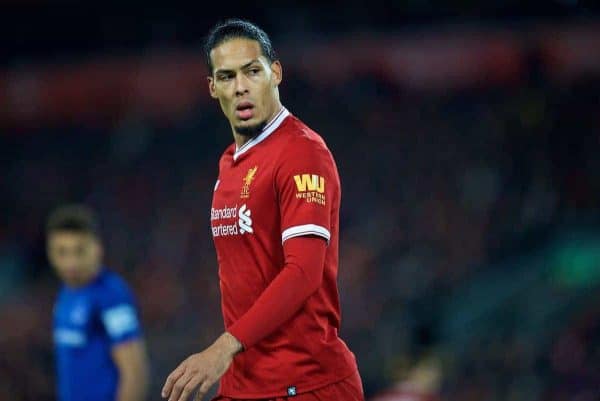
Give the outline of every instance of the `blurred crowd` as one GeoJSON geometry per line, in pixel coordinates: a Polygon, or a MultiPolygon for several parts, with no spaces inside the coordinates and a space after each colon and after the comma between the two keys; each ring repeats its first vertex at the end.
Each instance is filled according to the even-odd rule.
{"type": "MultiPolygon", "coordinates": [[[[339,282],[343,316],[341,334],[357,356],[368,397],[425,400],[591,400],[598,396],[600,353],[600,301],[592,290],[584,302],[550,328],[550,340],[539,347],[535,338],[521,337],[517,328],[499,330],[496,337],[470,332],[462,350],[457,350],[440,326],[448,300],[497,264],[541,245],[565,222],[597,215],[600,198],[600,77],[588,76],[558,84],[537,73],[521,82],[501,87],[483,84],[474,88],[430,93],[406,90],[374,74],[351,78],[333,87],[324,87],[299,76],[288,76],[281,89],[284,106],[324,136],[337,161],[343,185],[339,282]]],[[[116,121],[111,129],[84,123],[32,127],[0,137],[2,152],[0,264],[0,400],[53,400],[54,394],[51,325],[52,304],[58,285],[46,261],[43,227],[47,212],[63,202],[86,202],[100,213],[107,266],[123,274],[138,296],[153,367],[153,395],[176,363],[191,352],[202,349],[222,331],[216,259],[209,230],[209,209],[220,153],[231,141],[230,130],[217,105],[199,105],[177,121],[151,119],[133,110],[116,121]]],[[[533,302],[547,302],[547,298],[533,298],[533,302]]]]}

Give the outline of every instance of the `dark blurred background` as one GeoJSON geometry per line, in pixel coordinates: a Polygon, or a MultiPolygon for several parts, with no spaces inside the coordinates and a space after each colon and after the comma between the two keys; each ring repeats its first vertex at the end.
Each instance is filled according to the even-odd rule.
{"type": "Polygon", "coordinates": [[[356,354],[369,400],[597,400],[600,376],[600,8],[595,1],[444,1],[424,0],[286,4],[265,2],[76,2],[13,0],[0,4],[0,400],[54,400],[54,378],[51,327],[52,304],[59,285],[45,258],[43,227],[48,211],[65,202],[87,202],[101,215],[108,265],[125,276],[138,295],[153,367],[153,400],[168,372],[186,355],[204,348],[222,331],[216,263],[209,227],[209,210],[219,155],[232,140],[229,126],[207,91],[201,39],[216,21],[231,16],[249,18],[270,33],[284,67],[283,104],[323,136],[337,159],[343,185],[339,282],[343,313],[342,336],[356,354]]]}

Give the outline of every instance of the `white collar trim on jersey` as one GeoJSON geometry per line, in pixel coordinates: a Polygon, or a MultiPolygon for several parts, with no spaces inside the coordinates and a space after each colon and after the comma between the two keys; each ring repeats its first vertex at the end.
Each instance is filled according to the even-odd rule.
{"type": "Polygon", "coordinates": [[[233,156],[234,161],[241,155],[256,145],[261,142],[274,132],[281,124],[290,114],[286,108],[282,106],[280,110],[272,120],[265,126],[263,130],[259,135],[247,142],[238,149],[236,145],[236,150],[233,156]]]}

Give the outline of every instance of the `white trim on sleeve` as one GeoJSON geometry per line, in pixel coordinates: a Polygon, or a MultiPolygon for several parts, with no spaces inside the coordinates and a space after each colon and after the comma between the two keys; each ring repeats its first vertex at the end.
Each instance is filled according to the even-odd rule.
{"type": "Polygon", "coordinates": [[[311,235],[315,235],[320,236],[324,238],[329,242],[331,235],[329,230],[324,227],[318,225],[312,224],[306,224],[288,228],[282,232],[282,243],[291,238],[300,236],[311,235]]]}

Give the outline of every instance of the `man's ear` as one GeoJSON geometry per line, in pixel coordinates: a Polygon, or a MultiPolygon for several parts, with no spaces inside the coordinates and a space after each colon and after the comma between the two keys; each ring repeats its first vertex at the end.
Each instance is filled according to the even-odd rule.
{"type": "Polygon", "coordinates": [[[217,99],[215,85],[213,77],[209,76],[207,76],[208,85],[209,89],[210,96],[215,99],[217,99]]]}
{"type": "Polygon", "coordinates": [[[276,87],[277,86],[282,82],[282,67],[281,63],[277,60],[276,60],[271,63],[271,68],[273,75],[273,81],[276,87]]]}

